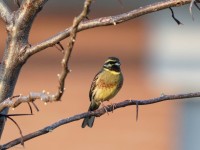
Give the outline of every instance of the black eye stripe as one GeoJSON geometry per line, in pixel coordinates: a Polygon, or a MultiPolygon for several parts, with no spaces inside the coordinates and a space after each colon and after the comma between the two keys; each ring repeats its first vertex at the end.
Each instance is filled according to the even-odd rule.
{"type": "Polygon", "coordinates": [[[114,61],[108,61],[110,62],[106,62],[105,65],[111,64],[112,65],[113,65],[118,62],[114,61]]]}

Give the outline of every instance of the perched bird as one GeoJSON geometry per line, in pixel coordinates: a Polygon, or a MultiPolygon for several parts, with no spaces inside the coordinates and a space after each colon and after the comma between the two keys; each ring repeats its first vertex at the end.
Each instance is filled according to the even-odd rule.
{"type": "MultiPolygon", "coordinates": [[[[92,82],[89,94],[90,102],[91,102],[88,111],[93,111],[97,109],[98,109],[102,102],[107,101],[108,101],[116,95],[121,88],[123,84],[123,76],[121,72],[120,65],[121,65],[119,59],[115,57],[109,57],[105,62],[101,70],[95,77],[92,82]]],[[[86,126],[92,127],[94,122],[95,116],[92,116],[84,118],[82,125],[82,129],[83,128],[86,126]]]]}

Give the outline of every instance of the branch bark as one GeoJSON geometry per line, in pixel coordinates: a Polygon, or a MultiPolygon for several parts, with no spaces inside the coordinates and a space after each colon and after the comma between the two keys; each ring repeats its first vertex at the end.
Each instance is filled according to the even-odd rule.
{"type": "Polygon", "coordinates": [[[12,14],[10,9],[4,1],[5,0],[0,0],[0,15],[3,20],[6,24],[10,24],[12,18],[12,14]]]}
{"type": "MultiPolygon", "coordinates": [[[[67,118],[63,119],[52,124],[34,132],[23,136],[23,140],[24,142],[53,131],[55,129],[65,124],[71,123],[72,122],[77,121],[86,117],[93,116],[99,117],[105,114],[107,109],[107,112],[110,112],[116,109],[133,105],[139,106],[137,105],[148,105],[160,102],[171,100],[175,100],[179,99],[182,100],[187,98],[191,98],[200,97],[200,92],[195,92],[197,93],[180,94],[174,95],[163,95],[159,97],[145,100],[127,100],[117,103],[113,103],[115,104],[106,106],[106,111],[105,108],[101,108],[97,110],[94,111],[81,113],[67,118]],[[113,107],[114,106],[114,109],[113,107]]],[[[10,148],[16,145],[21,143],[21,137],[2,145],[1,145],[0,149],[3,150],[10,148]]]]}
{"type": "MultiPolygon", "coordinates": [[[[191,0],[169,0],[165,1],[159,2],[142,7],[139,8],[129,12],[114,16],[112,16],[104,17],[87,21],[81,22],[79,26],[78,27],[78,32],[84,30],[102,26],[115,25],[144,15],[161,10],[171,7],[176,7],[181,6],[187,4],[191,2],[191,0]]],[[[33,47],[28,48],[26,52],[26,57],[28,57],[32,55],[45,49],[54,45],[60,41],[68,37],[69,37],[72,27],[69,27],[63,31],[40,43],[32,46],[33,47]]]]}

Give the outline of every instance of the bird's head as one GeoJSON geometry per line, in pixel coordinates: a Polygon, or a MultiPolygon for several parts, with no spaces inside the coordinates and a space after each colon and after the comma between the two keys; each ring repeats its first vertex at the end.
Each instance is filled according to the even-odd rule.
{"type": "Polygon", "coordinates": [[[110,71],[120,72],[120,66],[121,64],[119,59],[115,57],[109,57],[105,62],[103,66],[104,69],[110,71]]]}

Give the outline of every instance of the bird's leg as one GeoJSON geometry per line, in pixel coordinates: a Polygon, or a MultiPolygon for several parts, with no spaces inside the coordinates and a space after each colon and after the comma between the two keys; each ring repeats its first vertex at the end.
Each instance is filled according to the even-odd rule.
{"type": "Polygon", "coordinates": [[[105,103],[101,102],[102,106],[108,115],[109,115],[109,114],[106,108],[107,106],[103,104],[105,103]]]}

